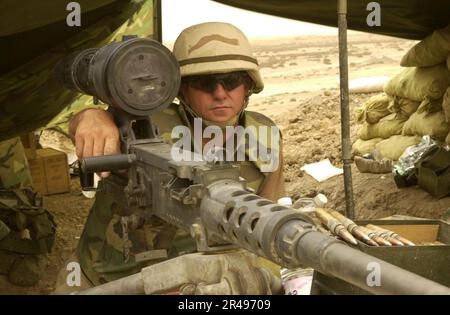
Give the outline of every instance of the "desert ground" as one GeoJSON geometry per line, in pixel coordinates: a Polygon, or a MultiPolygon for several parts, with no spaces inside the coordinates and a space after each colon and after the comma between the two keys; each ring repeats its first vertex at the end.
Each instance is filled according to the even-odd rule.
{"type": "MultiPolygon", "coordinates": [[[[312,196],[320,192],[326,195],[329,201],[328,206],[341,211],[345,210],[345,202],[343,176],[337,176],[320,183],[299,169],[306,163],[316,162],[328,158],[334,166],[342,167],[340,143],[339,73],[337,36],[303,36],[292,38],[277,38],[254,41],[254,50],[259,61],[266,89],[261,93],[253,96],[248,109],[260,112],[272,118],[282,130],[285,163],[284,168],[287,193],[295,200],[301,197],[312,196]]],[[[400,214],[431,218],[441,218],[450,207],[450,197],[438,200],[419,188],[397,189],[391,174],[362,174],[352,165],[354,195],[356,218],[377,218],[400,214]]],[[[45,205],[54,215],[58,225],[56,242],[52,252],[45,261],[45,276],[36,287],[26,288],[17,287],[0,280],[0,293],[47,294],[53,290],[58,270],[64,267],[64,262],[76,248],[86,218],[93,200],[82,196],[77,177],[73,177],[70,193],[49,196],[45,197],[45,205]]],[[[404,53],[416,43],[414,41],[351,32],[348,37],[349,71],[350,80],[371,76],[391,76],[400,71],[399,61],[404,53]]],[[[45,131],[41,138],[41,145],[46,146],[55,146],[68,152],[72,149],[66,137],[53,131],[45,131]]],[[[357,126],[354,119],[354,110],[373,94],[350,94],[351,134],[352,140],[356,139],[357,126]]]]}

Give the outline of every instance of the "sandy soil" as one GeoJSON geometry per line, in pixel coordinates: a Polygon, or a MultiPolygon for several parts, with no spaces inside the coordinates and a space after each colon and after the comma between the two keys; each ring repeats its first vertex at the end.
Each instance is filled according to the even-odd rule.
{"type": "MultiPolygon", "coordinates": [[[[340,114],[338,88],[338,53],[337,38],[330,36],[315,36],[317,37],[283,38],[254,42],[255,52],[259,60],[266,87],[262,93],[253,96],[249,109],[261,112],[272,118],[282,128],[285,163],[284,169],[288,194],[296,200],[300,197],[313,196],[320,191],[328,197],[330,207],[343,211],[345,207],[343,176],[338,176],[321,183],[319,183],[299,169],[306,163],[316,162],[328,157],[335,166],[342,166],[340,146],[340,114]]],[[[432,218],[440,218],[450,206],[450,197],[437,200],[419,188],[397,189],[391,175],[362,174],[352,167],[356,217],[361,218],[377,218],[397,214],[404,214],[432,218]]],[[[57,270],[64,267],[64,261],[75,249],[92,200],[82,196],[77,178],[72,178],[72,189],[70,193],[45,197],[46,206],[55,216],[58,227],[56,244],[53,253],[49,255],[44,278],[37,286],[30,288],[21,288],[13,286],[4,281],[0,281],[0,293],[46,294],[50,292],[54,286],[57,270]]],[[[391,76],[400,70],[399,61],[401,57],[415,42],[406,40],[363,34],[356,35],[352,34],[349,38],[349,64],[350,80],[368,76],[391,76]]],[[[354,121],[353,112],[354,108],[361,105],[372,94],[351,94],[350,99],[351,121],[351,136],[354,141],[357,128],[354,121]]],[[[43,144],[51,145],[61,141],[60,136],[47,132],[42,139],[43,144]]],[[[70,150],[66,141],[63,146],[70,150]]]]}

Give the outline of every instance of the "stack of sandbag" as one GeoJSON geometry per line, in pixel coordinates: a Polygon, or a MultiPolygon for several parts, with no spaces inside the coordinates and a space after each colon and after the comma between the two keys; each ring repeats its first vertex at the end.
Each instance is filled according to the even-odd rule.
{"type": "MultiPolygon", "coordinates": [[[[406,68],[390,80],[384,87],[384,92],[391,96],[403,98],[413,102],[417,105],[416,110],[422,107],[421,111],[435,112],[442,109],[442,99],[448,86],[450,85],[450,72],[445,63],[429,67],[420,67],[406,68]]],[[[414,112],[414,105],[409,108],[414,112]]]]}
{"type": "Polygon", "coordinates": [[[430,94],[429,96],[431,100],[439,100],[435,103],[421,104],[418,115],[413,119],[420,120],[420,125],[415,127],[413,123],[408,124],[404,132],[428,133],[437,140],[445,141],[450,144],[449,123],[450,125],[450,81],[450,24],[446,27],[435,31],[430,35],[410,49],[406,55],[401,59],[401,65],[405,67],[416,67],[416,69],[439,69],[434,77],[434,84],[430,86],[430,94]],[[438,112],[438,114],[430,115],[424,115],[423,112],[430,114],[434,112],[438,112]],[[433,127],[429,126],[431,122],[436,125],[433,127]],[[444,97],[440,103],[439,96],[444,97]],[[440,77],[435,76],[440,74],[440,77]]]}
{"type": "MultiPolygon", "coordinates": [[[[381,146],[380,152],[397,152],[398,148],[411,145],[410,137],[401,136],[402,130],[405,123],[409,117],[410,113],[417,108],[416,104],[400,97],[391,96],[385,93],[381,93],[372,97],[365,102],[362,107],[356,110],[356,120],[361,125],[357,133],[358,139],[352,144],[352,155],[359,155],[370,154],[376,147],[381,146]],[[401,143],[394,143],[395,149],[390,147],[393,141],[386,141],[394,136],[398,137],[392,138],[401,143]],[[384,146],[389,146],[389,148],[384,149],[384,146]],[[412,111],[411,107],[415,107],[412,111]]],[[[397,160],[399,156],[394,159],[391,153],[386,158],[397,160]]]]}
{"type": "Polygon", "coordinates": [[[384,94],[377,95],[364,104],[356,113],[357,121],[362,124],[358,132],[358,140],[353,144],[352,151],[356,156],[371,153],[375,149],[386,159],[397,160],[407,147],[419,143],[422,136],[429,135],[434,139],[440,141],[445,141],[450,144],[450,25],[443,29],[437,30],[410,49],[401,61],[401,65],[405,68],[384,85],[384,94]],[[370,105],[374,100],[378,100],[377,106],[370,105]]]}

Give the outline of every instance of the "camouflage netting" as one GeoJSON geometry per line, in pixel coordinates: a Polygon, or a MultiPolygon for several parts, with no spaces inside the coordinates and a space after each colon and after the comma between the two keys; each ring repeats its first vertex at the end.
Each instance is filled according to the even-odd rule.
{"type": "Polygon", "coordinates": [[[20,186],[25,187],[32,184],[32,180],[31,175],[26,157],[24,148],[19,137],[18,137],[0,142],[0,189],[8,189],[20,186]]]}
{"type": "Polygon", "coordinates": [[[75,101],[66,107],[54,118],[43,128],[48,129],[54,129],[66,135],[69,135],[69,124],[72,117],[83,110],[91,108],[99,108],[106,109],[109,107],[106,105],[101,103],[97,105],[93,103],[93,97],[85,95],[80,94],[75,101]]]}
{"type": "Polygon", "coordinates": [[[1,76],[0,95],[0,141],[8,139],[23,133],[29,132],[42,128],[52,120],[57,114],[62,113],[49,124],[53,127],[62,125],[61,130],[67,129],[66,123],[72,112],[89,105],[90,101],[88,97],[80,97],[77,93],[64,88],[54,77],[53,69],[58,61],[72,52],[94,47],[101,47],[111,42],[121,40],[123,35],[137,35],[141,37],[153,36],[153,1],[148,0],[137,2],[119,2],[114,11],[98,19],[91,25],[81,28],[79,32],[66,38],[54,47],[50,47],[40,54],[36,54],[35,58],[7,73],[1,76]]]}

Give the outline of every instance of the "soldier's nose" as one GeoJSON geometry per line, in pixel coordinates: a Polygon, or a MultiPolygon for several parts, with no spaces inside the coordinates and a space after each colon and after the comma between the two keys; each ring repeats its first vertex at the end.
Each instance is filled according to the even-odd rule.
{"type": "Polygon", "coordinates": [[[214,98],[225,98],[227,94],[227,92],[225,88],[223,87],[221,83],[218,83],[216,86],[216,87],[212,94],[214,98]]]}

